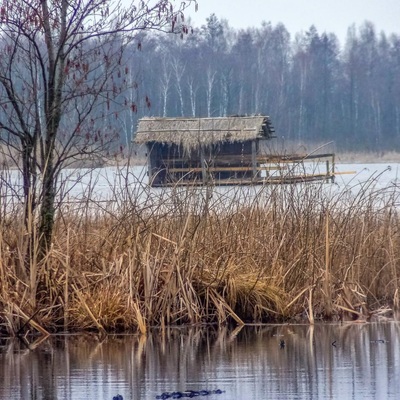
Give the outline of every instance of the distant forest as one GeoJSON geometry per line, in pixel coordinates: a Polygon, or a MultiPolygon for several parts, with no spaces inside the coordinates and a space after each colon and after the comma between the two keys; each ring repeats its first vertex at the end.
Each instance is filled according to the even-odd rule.
{"type": "Polygon", "coordinates": [[[335,35],[330,33],[319,33],[314,27],[292,38],[283,24],[273,26],[267,22],[258,28],[239,30],[232,29],[227,22],[211,15],[203,26],[182,38],[178,35],[144,35],[132,51],[131,62],[137,84],[135,95],[144,105],[139,105],[130,125],[135,129],[136,119],[144,115],[159,116],[196,116],[200,117],[255,114],[271,115],[278,137],[300,143],[319,143],[334,141],[337,149],[371,151],[400,150],[400,35],[377,33],[373,24],[366,21],[359,29],[350,26],[345,44],[340,43],[335,35]]]}

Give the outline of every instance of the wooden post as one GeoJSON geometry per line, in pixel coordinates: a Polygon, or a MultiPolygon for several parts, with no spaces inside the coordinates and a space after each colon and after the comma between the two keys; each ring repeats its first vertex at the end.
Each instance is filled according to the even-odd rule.
{"type": "Polygon", "coordinates": [[[253,174],[252,178],[255,179],[257,178],[258,171],[257,170],[257,141],[253,139],[251,147],[252,155],[251,160],[252,158],[252,174],[253,174]]]}
{"type": "Polygon", "coordinates": [[[203,146],[201,146],[200,155],[201,161],[202,175],[202,179],[204,184],[207,183],[208,179],[207,169],[207,165],[205,159],[205,155],[203,146]]]}
{"type": "Polygon", "coordinates": [[[147,144],[147,158],[148,172],[149,182],[151,186],[158,183],[162,183],[164,182],[159,182],[157,175],[159,168],[157,168],[157,154],[156,147],[153,142],[153,144],[147,144]]]}
{"type": "Polygon", "coordinates": [[[330,165],[329,160],[330,159],[326,160],[326,176],[329,178],[324,182],[329,182],[327,181],[331,180],[330,171],[330,165]]]}

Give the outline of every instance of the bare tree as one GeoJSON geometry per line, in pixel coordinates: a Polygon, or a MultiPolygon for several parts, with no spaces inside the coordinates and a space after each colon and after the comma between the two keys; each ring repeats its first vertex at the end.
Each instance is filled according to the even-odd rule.
{"type": "MultiPolygon", "coordinates": [[[[37,229],[40,253],[44,255],[51,242],[55,215],[57,183],[61,169],[73,160],[96,156],[111,144],[118,134],[113,130],[109,117],[117,115],[124,107],[134,112],[138,109],[129,96],[124,97],[124,90],[129,84],[129,70],[124,65],[124,49],[136,39],[138,33],[149,30],[172,31],[179,29],[182,34],[188,31],[183,22],[183,10],[196,0],[175,3],[168,0],[133,0],[125,8],[119,0],[3,0],[0,9],[0,43],[2,54],[0,61],[0,139],[11,154],[17,154],[23,178],[23,192],[26,220],[34,213],[37,217],[37,229]]],[[[136,46],[142,46],[139,40],[136,46]]]]}
{"type": "Polygon", "coordinates": [[[183,90],[182,79],[187,65],[177,58],[174,58],[170,61],[172,61],[172,69],[175,75],[175,83],[179,101],[179,112],[181,116],[184,116],[184,101],[183,90]]]}
{"type": "Polygon", "coordinates": [[[159,86],[160,84],[160,97],[162,101],[162,116],[165,117],[167,116],[168,97],[170,92],[172,77],[172,73],[170,65],[171,61],[171,56],[166,52],[168,51],[163,51],[161,55],[161,61],[160,65],[161,69],[159,86]]]}

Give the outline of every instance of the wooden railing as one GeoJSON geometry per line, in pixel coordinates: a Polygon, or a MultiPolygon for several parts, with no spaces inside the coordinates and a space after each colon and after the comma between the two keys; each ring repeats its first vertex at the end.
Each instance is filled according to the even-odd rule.
{"type": "Polygon", "coordinates": [[[227,155],[219,156],[212,160],[198,160],[172,159],[164,162],[164,171],[168,177],[167,181],[159,186],[172,185],[202,185],[206,184],[227,185],[269,184],[288,183],[311,182],[315,181],[334,182],[335,176],[335,155],[331,153],[313,155],[301,154],[279,155],[259,155],[255,158],[250,155],[237,156],[227,155]]]}

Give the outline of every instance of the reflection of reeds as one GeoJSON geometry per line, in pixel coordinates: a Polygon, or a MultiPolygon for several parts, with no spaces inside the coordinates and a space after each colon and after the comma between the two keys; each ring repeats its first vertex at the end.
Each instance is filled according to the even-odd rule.
{"type": "Polygon", "coordinates": [[[180,324],[270,322],[294,318],[314,320],[329,318],[370,318],[383,306],[397,306],[400,247],[396,188],[373,189],[378,176],[351,190],[337,191],[335,186],[314,185],[292,185],[276,187],[198,188],[174,188],[166,190],[151,190],[146,185],[128,186],[126,177],[121,172],[118,188],[114,185],[113,199],[108,202],[92,202],[90,192],[86,193],[87,203],[61,205],[58,211],[54,241],[49,253],[40,263],[35,260],[35,248],[31,246],[30,272],[26,273],[27,243],[36,244],[34,229],[26,233],[19,207],[1,208],[0,231],[0,328],[12,335],[21,331],[95,330],[104,332],[139,331],[146,333],[149,326],[166,326],[180,324]]]}
{"type": "Polygon", "coordinates": [[[226,328],[167,328],[162,332],[150,329],[147,336],[140,335],[106,336],[102,341],[95,335],[71,335],[50,337],[35,351],[27,351],[22,342],[10,339],[0,341],[0,383],[0,398],[42,398],[45,391],[49,398],[112,398],[117,392],[124,393],[124,397],[139,399],[153,398],[164,391],[211,389],[219,388],[227,391],[227,398],[245,398],[250,393],[254,394],[253,398],[276,398],[290,392],[298,397],[317,398],[326,398],[327,385],[331,384],[332,398],[338,398],[344,386],[351,397],[358,397],[354,391],[375,384],[378,378],[381,390],[386,387],[394,392],[393,373],[398,361],[399,335],[399,323],[365,324],[343,324],[287,325],[270,325],[246,326],[234,332],[226,328]],[[286,343],[281,349],[281,340],[286,343]]]}

